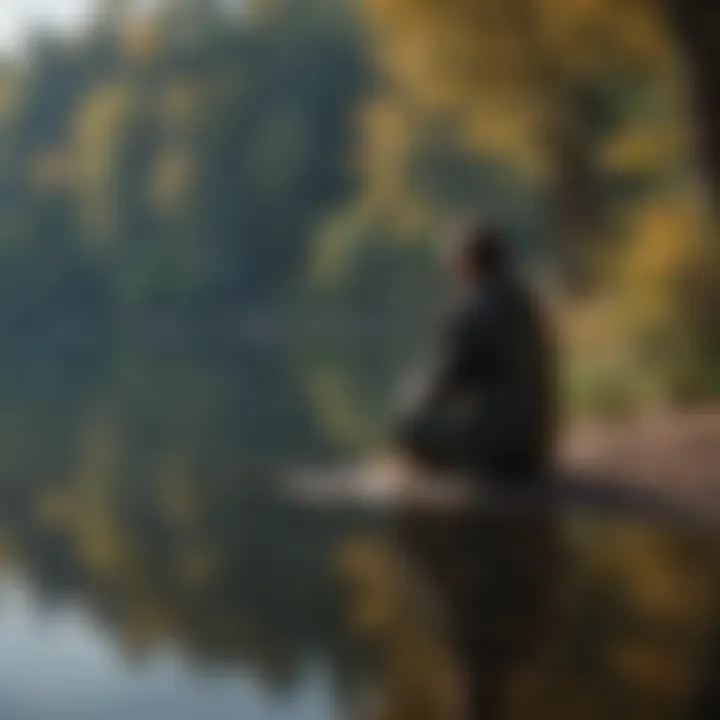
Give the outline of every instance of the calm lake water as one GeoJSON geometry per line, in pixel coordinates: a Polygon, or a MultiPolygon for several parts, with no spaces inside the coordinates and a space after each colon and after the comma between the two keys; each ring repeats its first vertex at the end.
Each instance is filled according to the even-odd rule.
{"type": "Polygon", "coordinates": [[[362,705],[383,707],[388,718],[451,718],[448,687],[463,676],[483,717],[543,718],[709,718],[716,646],[719,548],[717,534],[707,529],[583,513],[496,516],[474,513],[411,516],[357,509],[320,509],[270,499],[267,488],[297,463],[347,461],[370,451],[384,407],[382,386],[372,396],[375,356],[363,363],[352,352],[323,355],[218,341],[165,344],[145,341],[13,345],[0,367],[0,719],[5,720],[343,719],[363,715],[362,705]]]}
{"type": "Polygon", "coordinates": [[[3,649],[0,658],[0,713],[3,718],[66,718],[76,720],[101,718],[194,719],[200,717],[216,720],[237,717],[250,719],[297,718],[310,720],[341,717],[333,696],[331,669],[325,662],[307,660],[293,681],[280,690],[249,668],[229,662],[221,667],[203,668],[186,655],[180,642],[169,639],[140,659],[133,661],[126,655],[103,623],[81,599],[65,601],[52,608],[43,607],[25,578],[7,576],[0,586],[0,637],[3,649]]]}

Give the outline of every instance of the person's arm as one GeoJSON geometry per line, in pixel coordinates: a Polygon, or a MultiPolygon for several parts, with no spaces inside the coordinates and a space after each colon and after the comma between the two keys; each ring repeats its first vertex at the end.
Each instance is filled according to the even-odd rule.
{"type": "Polygon", "coordinates": [[[446,323],[443,331],[436,361],[428,377],[419,405],[421,411],[430,411],[447,406],[454,401],[461,392],[473,370],[475,355],[474,349],[476,329],[469,309],[463,308],[452,315],[446,323]]]}
{"type": "Polygon", "coordinates": [[[395,429],[395,440],[399,449],[421,459],[435,457],[438,453],[438,428],[447,424],[453,404],[467,386],[469,377],[475,373],[477,334],[476,321],[469,309],[464,307],[455,311],[445,323],[439,344],[437,358],[431,371],[424,379],[418,396],[407,411],[403,413],[395,429]]]}

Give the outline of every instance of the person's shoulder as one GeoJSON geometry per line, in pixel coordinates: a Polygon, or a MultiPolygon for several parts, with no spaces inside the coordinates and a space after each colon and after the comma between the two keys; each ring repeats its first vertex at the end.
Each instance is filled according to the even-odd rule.
{"type": "Polygon", "coordinates": [[[498,299],[500,303],[539,310],[540,306],[540,299],[535,287],[528,279],[517,275],[513,275],[504,282],[501,287],[498,299]]]}
{"type": "Polygon", "coordinates": [[[513,309],[512,313],[518,323],[528,331],[532,331],[545,337],[547,342],[551,342],[551,336],[553,331],[551,319],[543,297],[534,284],[528,280],[518,279],[514,284],[511,305],[513,309]]]}
{"type": "Polygon", "coordinates": [[[456,299],[447,312],[445,326],[450,333],[456,336],[467,336],[475,334],[478,330],[485,326],[492,315],[492,301],[485,289],[479,288],[468,291],[456,299]]]}

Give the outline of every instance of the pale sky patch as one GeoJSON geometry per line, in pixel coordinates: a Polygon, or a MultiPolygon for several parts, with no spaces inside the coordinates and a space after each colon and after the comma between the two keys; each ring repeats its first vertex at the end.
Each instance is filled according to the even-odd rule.
{"type": "Polygon", "coordinates": [[[87,23],[94,4],[93,0],[0,0],[0,52],[4,53],[22,51],[29,34],[34,28],[57,31],[63,34],[79,30],[87,23]]]}

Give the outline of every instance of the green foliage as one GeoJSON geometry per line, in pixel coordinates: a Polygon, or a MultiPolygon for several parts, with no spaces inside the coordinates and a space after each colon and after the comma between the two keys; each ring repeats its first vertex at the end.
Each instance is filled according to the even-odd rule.
{"type": "Polygon", "coordinates": [[[281,11],[265,29],[215,13],[203,13],[200,29],[189,39],[184,26],[193,3],[175,4],[157,17],[131,22],[120,17],[71,46],[50,38],[41,40],[27,66],[9,70],[5,82],[17,88],[5,102],[0,134],[1,211],[4,221],[0,237],[3,283],[0,300],[4,313],[12,313],[12,303],[30,303],[39,314],[84,304],[121,316],[140,310],[241,310],[285,302],[302,278],[315,227],[327,210],[353,190],[347,159],[354,103],[359,93],[359,55],[350,25],[337,13],[328,26],[281,11]]]}
{"type": "MultiPolygon", "coordinates": [[[[696,395],[714,386],[713,358],[690,368],[687,355],[712,355],[688,335],[706,333],[708,321],[687,325],[694,308],[674,277],[678,247],[694,247],[699,225],[683,205],[688,174],[673,58],[666,36],[654,24],[644,41],[636,11],[611,14],[603,2],[567,3],[567,23],[546,3],[528,2],[543,18],[542,42],[527,45],[528,31],[510,8],[490,0],[477,4],[495,18],[481,22],[468,3],[451,3],[447,12],[397,0],[369,3],[370,32],[354,13],[366,7],[333,0],[268,0],[251,4],[185,1],[161,3],[155,15],[138,20],[115,5],[102,24],[72,45],[52,38],[39,39],[28,63],[5,66],[0,74],[0,323],[10,339],[34,329],[41,333],[71,318],[94,327],[184,325],[231,328],[253,324],[298,340],[283,382],[288,396],[307,395],[320,415],[319,423],[355,447],[377,441],[385,427],[398,377],[428,343],[442,288],[438,261],[447,221],[463,213],[485,213],[510,228],[522,259],[550,264],[570,248],[596,269],[605,292],[618,297],[613,335],[624,355],[654,354],[651,382],[594,371],[582,376],[577,405],[644,403],[646,385],[663,385],[678,396],[696,395]],[[583,133],[569,167],[581,170],[578,183],[548,145],[547,128],[564,128],[564,115],[577,113],[583,133]],[[595,207],[576,227],[563,228],[558,206],[586,198],[595,207]],[[603,32],[588,46],[585,32],[596,22],[603,32]],[[301,338],[308,330],[324,333],[323,342],[301,338]],[[644,389],[624,399],[633,385],[644,389]],[[615,59],[606,50],[621,46],[615,59]]],[[[693,259],[684,279],[693,278],[698,262],[693,259]]],[[[709,302],[702,316],[715,317],[709,302]]]]}

